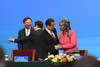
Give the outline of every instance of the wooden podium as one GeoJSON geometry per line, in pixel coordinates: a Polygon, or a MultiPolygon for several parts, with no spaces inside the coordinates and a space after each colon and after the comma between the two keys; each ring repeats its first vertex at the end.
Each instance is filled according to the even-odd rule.
{"type": "Polygon", "coordinates": [[[34,49],[32,50],[12,50],[12,60],[14,60],[14,56],[28,56],[28,61],[34,61],[35,59],[35,50],[34,49]]]}

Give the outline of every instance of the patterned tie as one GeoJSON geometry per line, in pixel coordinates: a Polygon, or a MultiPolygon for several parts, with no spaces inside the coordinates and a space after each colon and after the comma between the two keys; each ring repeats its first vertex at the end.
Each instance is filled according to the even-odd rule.
{"type": "Polygon", "coordinates": [[[56,37],[54,36],[52,31],[50,31],[52,37],[56,42],[56,37]]]}

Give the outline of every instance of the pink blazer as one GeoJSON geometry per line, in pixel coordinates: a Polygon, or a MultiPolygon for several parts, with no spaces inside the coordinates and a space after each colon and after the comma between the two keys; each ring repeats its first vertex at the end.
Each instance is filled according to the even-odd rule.
{"type": "Polygon", "coordinates": [[[77,40],[76,35],[74,31],[70,30],[69,33],[70,31],[70,38],[67,36],[68,32],[66,32],[66,36],[64,38],[62,31],[59,35],[59,41],[60,45],[63,45],[62,51],[63,49],[65,54],[66,53],[67,53],[72,51],[78,48],[77,44],[77,40]]]}

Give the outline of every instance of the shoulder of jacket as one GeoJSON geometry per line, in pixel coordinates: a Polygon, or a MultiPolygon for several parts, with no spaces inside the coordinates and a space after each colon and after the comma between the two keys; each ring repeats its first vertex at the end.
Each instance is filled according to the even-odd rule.
{"type": "Polygon", "coordinates": [[[20,30],[18,31],[21,32],[25,30],[25,28],[24,28],[20,30]]]}

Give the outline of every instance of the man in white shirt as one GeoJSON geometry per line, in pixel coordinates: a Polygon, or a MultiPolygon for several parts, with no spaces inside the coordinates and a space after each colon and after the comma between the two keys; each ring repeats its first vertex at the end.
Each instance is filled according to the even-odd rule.
{"type": "Polygon", "coordinates": [[[18,38],[16,39],[12,39],[14,38],[7,39],[11,42],[18,43],[18,49],[21,50],[30,49],[34,49],[30,46],[32,46],[32,44],[30,40],[29,40],[18,42],[18,39],[22,39],[30,35],[31,32],[34,31],[31,27],[32,23],[32,19],[30,17],[26,17],[23,19],[23,23],[25,27],[25,28],[20,30],[18,33],[18,38]]]}

